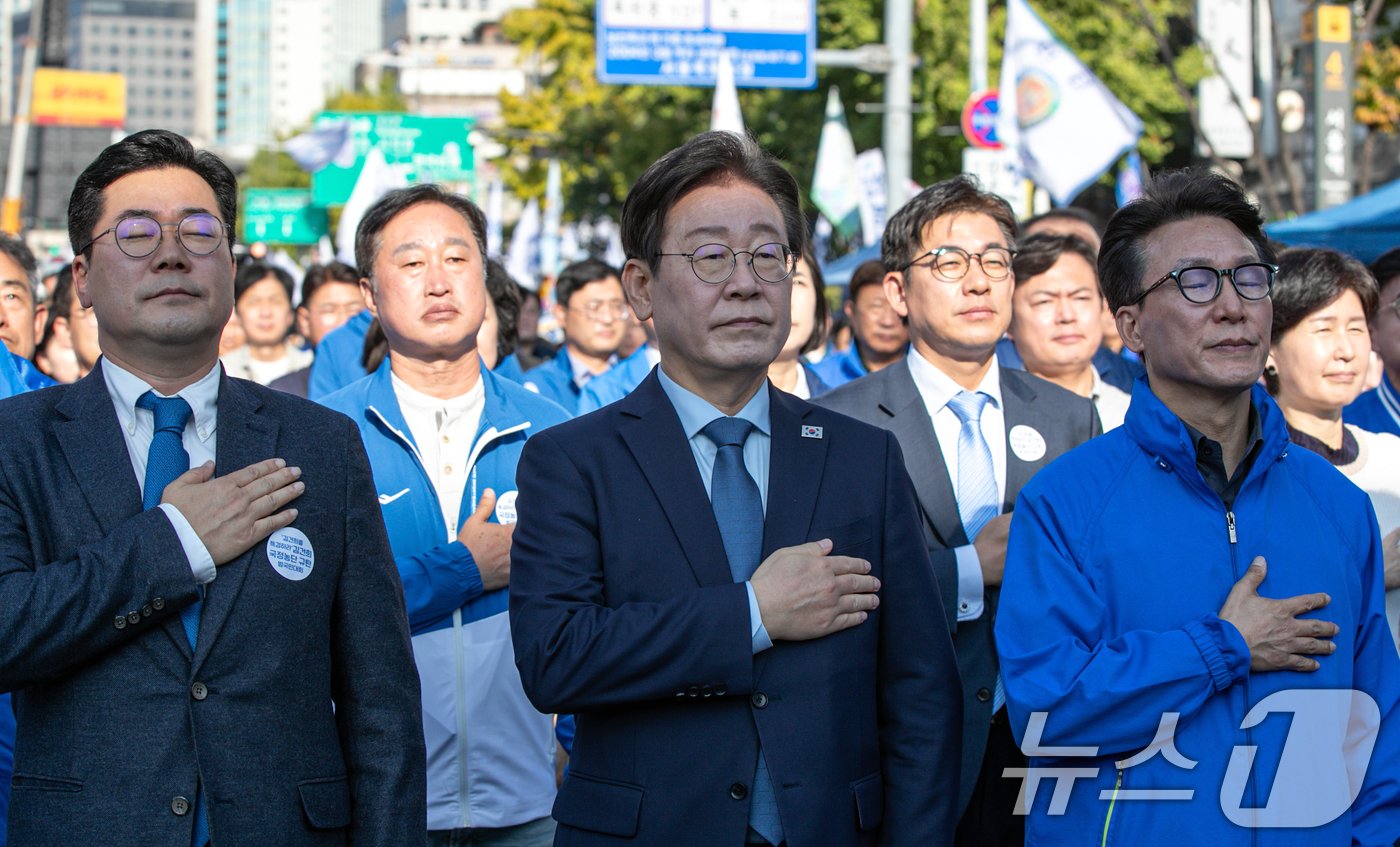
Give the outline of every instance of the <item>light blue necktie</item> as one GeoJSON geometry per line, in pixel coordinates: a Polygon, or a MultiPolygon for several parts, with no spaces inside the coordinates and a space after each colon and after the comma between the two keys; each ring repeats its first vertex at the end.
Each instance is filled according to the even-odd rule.
{"type": "MultiPolygon", "coordinates": [[[[732,576],[736,582],[748,581],[760,563],[764,516],[761,494],[744,463],[743,444],[755,426],[742,418],[720,417],[705,426],[701,431],[717,448],[712,474],[710,491],[712,507],[721,534],[732,576]]],[[[784,838],[775,792],[760,745],[751,797],[749,827],[771,844],[781,844],[784,838]]]]}
{"type": "MultiPolygon", "coordinates": [[[[153,412],[155,430],[148,453],[143,496],[143,509],[156,508],[160,503],[165,489],[171,482],[190,468],[190,458],[183,445],[183,432],[192,412],[187,402],[179,397],[163,398],[148,390],[137,400],[137,406],[153,412]]],[[[209,842],[209,830],[204,808],[203,790],[198,788],[193,810],[194,814],[193,847],[203,847],[209,842]]],[[[202,601],[197,600],[181,610],[181,621],[192,651],[196,647],[202,601]]]]}
{"type": "MultiPolygon", "coordinates": [[[[973,542],[986,524],[1000,513],[1000,501],[991,452],[980,428],[980,417],[991,396],[981,392],[961,391],[948,401],[948,405],[961,421],[957,454],[958,482],[956,496],[959,512],[969,544],[973,542]]],[[[999,711],[1005,700],[1004,690],[1001,678],[998,673],[993,694],[993,714],[999,711]]]]}

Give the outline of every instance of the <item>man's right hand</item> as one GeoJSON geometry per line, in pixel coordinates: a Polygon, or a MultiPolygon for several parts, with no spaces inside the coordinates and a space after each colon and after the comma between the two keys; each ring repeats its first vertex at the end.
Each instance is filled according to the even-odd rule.
{"type": "Polygon", "coordinates": [[[1267,573],[1264,557],[1255,557],[1245,574],[1233,587],[1218,615],[1238,628],[1249,648],[1251,671],[1289,670],[1305,672],[1316,671],[1320,666],[1312,655],[1329,655],[1336,651],[1336,644],[1329,640],[1339,632],[1338,626],[1331,622],[1312,619],[1300,619],[1296,616],[1324,607],[1331,601],[1327,594],[1321,593],[1303,595],[1277,600],[1261,597],[1257,592],[1267,573]]]}
{"type": "Polygon", "coordinates": [[[209,461],[182,474],[166,486],[161,502],[175,506],[189,523],[217,566],[232,561],[275,531],[291,524],[297,516],[297,509],[282,509],[304,491],[305,485],[299,479],[301,472],[298,467],[288,467],[283,459],[267,459],[214,479],[214,463],[209,461]]]}
{"type": "Polygon", "coordinates": [[[828,556],[834,544],[828,538],[818,541],[777,550],[760,565],[750,580],[765,629],[772,640],[802,641],[818,638],[862,623],[878,604],[879,579],[869,575],[870,565],[866,560],[841,556],[828,556]]]}
{"type": "Polygon", "coordinates": [[[1003,513],[989,520],[979,532],[973,544],[981,567],[984,587],[1000,586],[1002,582],[1009,536],[1012,513],[1003,513]]]}
{"type": "Polygon", "coordinates": [[[458,532],[458,538],[470,551],[482,579],[483,590],[488,591],[506,587],[509,583],[510,569],[510,552],[513,535],[514,524],[504,525],[490,522],[498,498],[493,490],[488,488],[480,496],[476,510],[464,521],[458,532]]]}

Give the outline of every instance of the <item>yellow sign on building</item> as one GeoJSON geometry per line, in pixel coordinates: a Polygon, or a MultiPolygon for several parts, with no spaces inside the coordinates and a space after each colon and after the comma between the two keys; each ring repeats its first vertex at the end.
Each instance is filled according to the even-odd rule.
{"type": "Polygon", "coordinates": [[[33,98],[31,108],[31,122],[35,124],[94,127],[123,127],[126,120],[126,87],[124,75],[117,73],[99,73],[45,67],[35,69],[33,98]]]}
{"type": "Polygon", "coordinates": [[[1348,5],[1319,5],[1316,10],[1317,20],[1317,40],[1326,43],[1347,43],[1351,42],[1352,11],[1348,5]]]}

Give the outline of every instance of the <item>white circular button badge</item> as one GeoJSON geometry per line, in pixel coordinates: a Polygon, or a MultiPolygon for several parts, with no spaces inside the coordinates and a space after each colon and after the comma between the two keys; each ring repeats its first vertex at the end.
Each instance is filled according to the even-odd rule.
{"type": "Polygon", "coordinates": [[[1047,449],[1046,441],[1036,429],[1026,425],[1015,425],[1008,434],[1008,444],[1016,457],[1025,462],[1036,462],[1045,456],[1047,449]]]}
{"type": "Polygon", "coordinates": [[[266,545],[266,554],[270,564],[280,575],[289,580],[300,581],[306,578],[312,572],[314,565],[314,552],[308,537],[298,529],[289,527],[273,533],[269,538],[266,545]]]}
{"type": "Polygon", "coordinates": [[[516,502],[518,494],[518,490],[511,490],[503,493],[498,497],[495,508],[495,515],[498,523],[503,525],[514,524],[517,520],[516,502]]]}

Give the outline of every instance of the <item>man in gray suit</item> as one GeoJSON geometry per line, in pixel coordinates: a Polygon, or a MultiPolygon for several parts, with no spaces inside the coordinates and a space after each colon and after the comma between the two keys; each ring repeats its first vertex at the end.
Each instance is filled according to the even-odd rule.
{"type": "Polygon", "coordinates": [[[0,690],[13,690],[18,729],[9,824],[11,843],[29,845],[141,844],[171,846],[423,844],[425,753],[404,602],[359,434],[349,419],[300,399],[223,375],[217,344],[232,307],[234,267],[231,244],[237,185],[227,166],[174,133],[153,129],[110,146],[77,178],[68,213],[78,297],[97,314],[102,360],[80,382],[0,402],[0,690]]]}
{"type": "Polygon", "coordinates": [[[1088,401],[1027,373],[998,367],[994,348],[1009,326],[1014,285],[1011,264],[1017,230],[1010,206],[963,175],[924,189],[888,222],[882,244],[885,295],[908,324],[913,350],[905,360],[841,387],[815,402],[895,433],[920,502],[926,540],[954,635],[964,693],[959,846],[1021,844],[1023,821],[1012,812],[1020,780],[1001,778],[1004,767],[1025,767],[1007,724],[992,633],[1007,542],[1011,505],[1032,474],[1062,453],[1100,433],[1098,417],[1088,401]]]}

